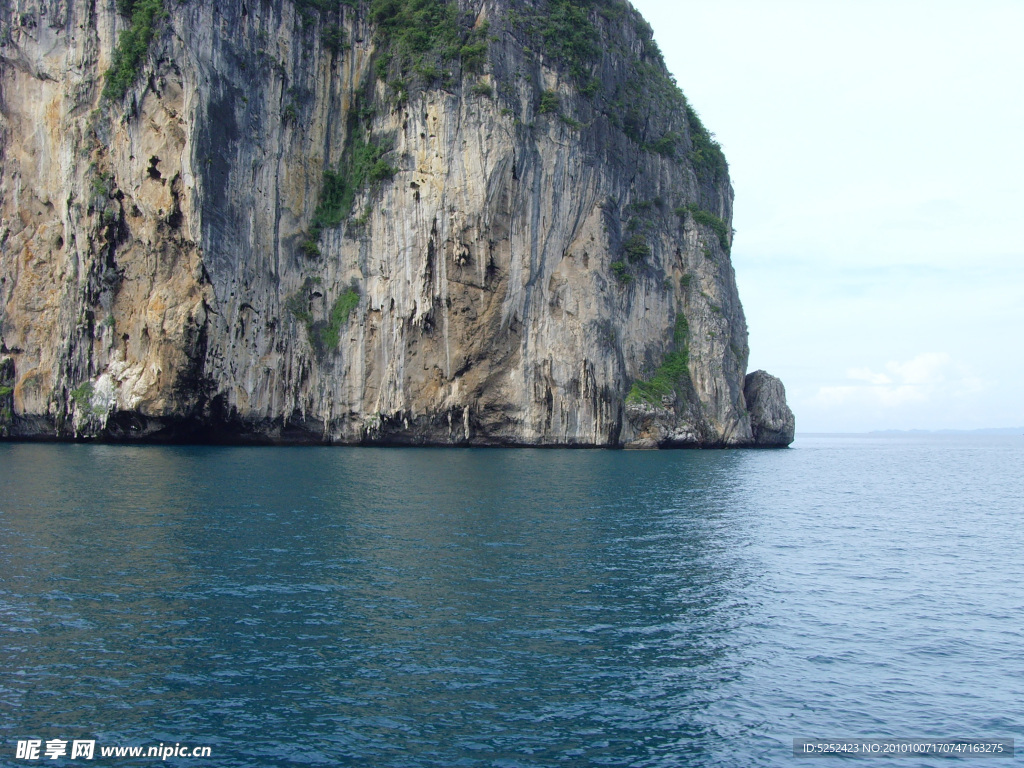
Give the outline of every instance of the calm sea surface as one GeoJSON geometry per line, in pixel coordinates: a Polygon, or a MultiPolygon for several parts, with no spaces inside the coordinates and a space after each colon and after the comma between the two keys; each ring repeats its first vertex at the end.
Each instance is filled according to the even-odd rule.
{"type": "MultiPolygon", "coordinates": [[[[0,766],[14,765],[17,740],[96,739],[96,761],[39,760],[35,765],[328,766],[771,766],[821,764],[792,758],[794,737],[1016,738],[1024,747],[1024,437],[803,438],[789,451],[632,452],[499,450],[150,448],[0,444],[0,766]],[[99,760],[99,745],[211,746],[209,760],[99,760]]],[[[907,758],[899,766],[977,764],[971,761],[907,758]]],[[[1019,758],[982,760],[990,768],[1020,764],[1019,758]]]]}

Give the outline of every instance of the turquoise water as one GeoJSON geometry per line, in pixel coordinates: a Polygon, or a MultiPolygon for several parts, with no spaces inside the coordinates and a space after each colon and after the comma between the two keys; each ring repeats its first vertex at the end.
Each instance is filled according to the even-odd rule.
{"type": "MultiPolygon", "coordinates": [[[[204,744],[213,750],[211,760],[97,760],[92,764],[224,766],[791,766],[794,737],[1024,738],[1024,438],[803,438],[789,451],[628,452],[499,450],[166,448],[0,444],[0,765],[30,765],[14,759],[18,739],[95,739],[98,745],[204,744]]],[[[900,766],[950,765],[948,760],[908,758],[900,766]]],[[[982,761],[995,768],[1014,759],[982,761]]]]}

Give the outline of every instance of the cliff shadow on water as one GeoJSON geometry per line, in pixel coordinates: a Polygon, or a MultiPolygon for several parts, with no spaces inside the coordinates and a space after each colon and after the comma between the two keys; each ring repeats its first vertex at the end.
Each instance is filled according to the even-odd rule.
{"type": "Polygon", "coordinates": [[[747,375],[747,330],[730,260],[733,192],[722,151],[667,71],[648,24],[625,0],[265,0],[249,3],[153,0],[11,0],[0,12],[0,437],[26,439],[291,443],[604,446],[651,447],[789,445],[794,423],[781,382],[762,372],[747,375]]]}

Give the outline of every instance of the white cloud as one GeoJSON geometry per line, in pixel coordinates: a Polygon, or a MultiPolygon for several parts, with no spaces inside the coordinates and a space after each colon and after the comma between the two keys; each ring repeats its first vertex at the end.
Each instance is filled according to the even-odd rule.
{"type": "Polygon", "coordinates": [[[867,367],[848,369],[846,378],[859,383],[821,386],[814,400],[816,405],[827,408],[844,407],[899,408],[916,403],[926,403],[980,394],[984,389],[984,382],[964,366],[955,362],[945,353],[924,353],[904,362],[890,361],[885,366],[885,372],[876,372],[867,367]]]}
{"type": "Polygon", "coordinates": [[[892,380],[884,374],[877,374],[873,372],[868,368],[862,368],[858,369],[850,369],[847,376],[852,379],[864,381],[874,385],[888,385],[892,383],[892,380]]]}

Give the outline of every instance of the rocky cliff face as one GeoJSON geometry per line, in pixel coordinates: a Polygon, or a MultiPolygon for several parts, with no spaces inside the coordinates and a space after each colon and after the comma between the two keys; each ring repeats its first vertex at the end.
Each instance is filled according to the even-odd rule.
{"type": "Polygon", "coordinates": [[[732,193],[724,157],[666,72],[645,21],[623,0],[369,0],[248,0],[223,4],[206,0],[8,0],[0,9],[0,433],[15,437],[551,445],[765,445],[761,410],[749,411],[744,385],[748,334],[729,259],[732,193]]]}

